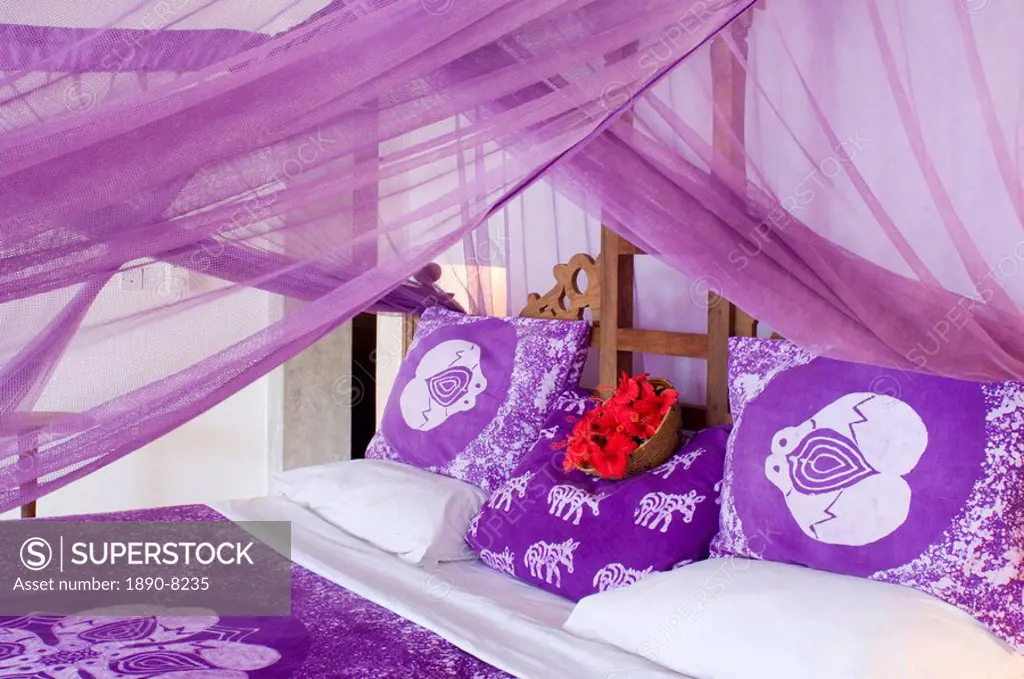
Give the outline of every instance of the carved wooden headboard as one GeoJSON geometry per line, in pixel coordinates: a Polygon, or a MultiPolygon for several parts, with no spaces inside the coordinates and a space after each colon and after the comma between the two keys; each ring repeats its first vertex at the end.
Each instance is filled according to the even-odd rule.
{"type": "MultiPolygon", "coordinates": [[[[583,252],[554,267],[555,286],[543,295],[532,293],[520,316],[569,320],[583,319],[588,311],[593,327],[591,346],[599,349],[599,385],[614,385],[622,371],[634,373],[634,355],[643,353],[707,360],[707,391],[704,403],[683,404],[684,427],[694,430],[729,422],[727,361],[729,336],[755,336],[757,321],[723,298],[712,292],[707,293],[707,333],[692,333],[636,328],[634,311],[634,258],[645,253],[604,227],[602,231],[601,252],[597,258],[583,252]]],[[[415,326],[411,318],[404,330],[404,346],[408,348],[415,326]]],[[[690,292],[684,292],[679,305],[692,303],[690,292]]]]}
{"type": "MultiPolygon", "coordinates": [[[[634,354],[643,353],[707,360],[707,392],[704,404],[685,404],[684,409],[684,426],[694,430],[729,422],[727,361],[729,336],[755,336],[757,321],[714,292],[707,292],[708,329],[706,333],[690,333],[636,328],[634,321],[634,257],[645,253],[607,229],[602,229],[601,254],[595,259],[586,254],[576,254],[565,264],[554,267],[556,285],[544,295],[532,294],[520,315],[539,318],[582,319],[588,309],[594,328],[590,345],[600,349],[599,380],[600,385],[613,385],[622,371],[633,373],[634,354]]],[[[690,294],[684,293],[681,303],[691,303],[690,294]]]]}

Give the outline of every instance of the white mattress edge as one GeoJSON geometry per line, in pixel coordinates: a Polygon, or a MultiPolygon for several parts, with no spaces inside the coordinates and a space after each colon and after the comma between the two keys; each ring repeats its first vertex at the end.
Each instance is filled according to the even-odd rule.
{"type": "Polygon", "coordinates": [[[218,502],[209,506],[233,521],[287,520],[292,522],[292,560],[318,575],[433,632],[477,658],[515,676],[530,679],[549,677],[591,677],[610,679],[677,679],[682,676],[634,655],[605,644],[576,637],[560,628],[571,611],[572,603],[491,570],[476,562],[448,563],[428,571],[406,563],[350,535],[289,500],[277,496],[218,502]],[[515,601],[519,610],[501,607],[492,595],[515,601]]]}

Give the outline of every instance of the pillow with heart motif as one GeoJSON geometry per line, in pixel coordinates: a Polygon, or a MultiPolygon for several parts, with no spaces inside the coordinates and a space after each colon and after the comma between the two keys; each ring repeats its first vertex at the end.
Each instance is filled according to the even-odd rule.
{"type": "Polygon", "coordinates": [[[735,424],[727,453],[720,531],[712,545],[712,556],[736,555],[796,564],[913,587],[960,607],[1015,646],[1024,649],[1024,391],[1024,383],[976,383],[820,358],[785,341],[734,337],[730,341],[730,400],[735,424]]]}
{"type": "Polygon", "coordinates": [[[583,321],[565,321],[514,317],[502,318],[471,316],[434,306],[423,313],[408,353],[401,366],[382,418],[382,425],[367,449],[366,458],[395,460],[471,483],[489,492],[503,484],[539,436],[540,430],[557,397],[565,390],[577,386],[589,343],[589,324],[583,321]]]}

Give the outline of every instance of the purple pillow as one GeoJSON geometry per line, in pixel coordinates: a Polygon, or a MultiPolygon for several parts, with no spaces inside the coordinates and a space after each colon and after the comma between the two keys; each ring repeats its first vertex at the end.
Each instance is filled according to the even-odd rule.
{"type": "Polygon", "coordinates": [[[546,420],[541,438],[506,483],[493,494],[470,525],[466,541],[487,565],[517,578],[573,600],[633,583],[649,574],[706,557],[709,544],[718,527],[718,490],[723,470],[727,428],[703,430],[666,463],[646,473],[619,481],[609,481],[577,471],[563,472],[564,441],[581,415],[594,405],[579,391],[571,391],[559,398],[559,406],[546,420]]]}
{"type": "Polygon", "coordinates": [[[730,398],[735,425],[729,444],[722,500],[722,527],[712,546],[712,556],[735,555],[791,563],[913,587],[958,606],[1017,647],[1024,647],[1024,615],[1021,604],[1024,591],[1024,384],[966,382],[821,358],[783,341],[746,338],[730,339],[730,398]]]}
{"type": "Polygon", "coordinates": [[[434,306],[423,313],[408,354],[402,364],[382,418],[382,425],[367,449],[366,458],[395,460],[471,483],[489,492],[502,484],[537,439],[541,426],[559,394],[577,385],[589,344],[589,325],[583,321],[565,321],[524,318],[499,318],[470,316],[434,306]]]}

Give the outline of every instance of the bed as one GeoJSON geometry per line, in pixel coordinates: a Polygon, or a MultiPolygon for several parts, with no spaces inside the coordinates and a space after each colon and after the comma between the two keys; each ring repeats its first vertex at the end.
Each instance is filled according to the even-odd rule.
{"type": "Polygon", "coordinates": [[[534,589],[476,563],[454,563],[426,572],[351,536],[286,499],[266,497],[208,506],[197,505],[75,517],[82,520],[133,521],[291,520],[292,524],[292,616],[288,618],[214,617],[196,619],[65,616],[8,617],[0,620],[0,677],[74,677],[78,679],[139,676],[252,677],[459,677],[485,679],[511,676],[602,676],[613,668],[626,673],[621,676],[674,676],[637,657],[597,643],[576,639],[559,629],[573,607],[568,601],[534,589]]]}
{"type": "MultiPolygon", "coordinates": [[[[305,506],[282,496],[74,517],[83,521],[287,521],[291,526],[291,615],[286,617],[131,616],[121,611],[96,611],[75,616],[39,615],[0,618],[0,677],[100,679],[121,677],[598,677],[603,679],[690,677],[671,671],[650,644],[696,599],[664,596],[668,609],[653,613],[647,603],[630,615],[606,614],[609,628],[626,625],[610,636],[594,632],[577,621],[579,610],[597,606],[606,593],[585,599],[581,605],[509,576],[480,560],[451,561],[432,567],[412,565],[338,527],[305,506]]],[[[729,423],[729,346],[756,341],[757,321],[729,302],[709,292],[707,333],[679,333],[633,327],[633,259],[644,254],[606,229],[600,255],[578,254],[554,268],[556,283],[547,293],[531,295],[521,315],[535,318],[590,319],[590,346],[600,348],[599,384],[612,384],[620,371],[631,372],[637,352],[707,360],[707,390],[705,404],[685,404],[682,415],[685,429],[695,430],[729,423]]],[[[698,665],[693,676],[820,676],[821,666],[833,667],[827,653],[818,664],[791,665],[801,652],[785,646],[801,622],[827,618],[828,611],[791,610],[784,588],[775,587],[775,575],[754,581],[759,597],[745,597],[739,589],[705,645],[715,662],[730,660],[729,670],[698,665]],[[745,654],[724,650],[732,636],[733,622],[737,616],[759,630],[744,638],[745,654]],[[780,616],[779,629],[761,630],[762,618],[780,616]],[[770,608],[751,614],[745,602],[761,602],[770,608]],[[777,600],[765,599],[761,594],[774,592],[777,600]],[[778,651],[774,663],[763,660],[778,651]]],[[[1011,656],[962,612],[917,591],[891,594],[876,588],[891,586],[814,571],[812,576],[785,571],[801,587],[821,579],[821,588],[811,599],[835,597],[841,600],[851,586],[870,586],[865,592],[888,604],[913,595],[923,620],[953,621],[946,629],[951,647],[980,638],[986,652],[1023,669],[1022,656],[1011,656]]],[[[859,613],[869,619],[866,630],[882,630],[865,643],[856,622],[842,616],[822,625],[808,621],[808,635],[828,626],[848,626],[840,652],[856,653],[858,643],[882,644],[892,638],[894,657],[904,657],[907,648],[899,641],[902,604],[885,620],[870,619],[875,608],[859,613]]],[[[691,578],[694,592],[707,598],[713,574],[705,582],[702,567],[714,567],[714,559],[697,563],[691,578]]],[[[657,577],[608,593],[643,597],[657,577]]],[[[874,670],[852,669],[839,677],[875,676],[874,670]]],[[[405,337],[412,339],[416,319],[407,319],[405,337]]],[[[921,634],[918,622],[907,623],[908,635],[921,634]]]]}
{"type": "MultiPolygon", "coordinates": [[[[426,570],[406,563],[324,521],[309,510],[282,497],[262,497],[207,506],[184,506],[75,517],[87,521],[152,521],[283,520],[292,524],[292,614],[291,618],[211,617],[184,624],[180,618],[37,616],[0,618],[0,675],[11,677],[74,677],[81,679],[130,676],[265,677],[547,677],[679,677],[639,656],[600,643],[580,639],[562,630],[574,603],[508,577],[475,561],[451,562],[426,570]]],[[[600,355],[600,383],[612,383],[620,370],[631,370],[634,351],[708,360],[707,403],[684,406],[684,423],[690,430],[727,421],[726,341],[731,334],[753,333],[757,324],[730,303],[709,294],[707,334],[665,332],[633,328],[632,289],[633,258],[644,253],[605,229],[600,255],[578,254],[553,269],[556,283],[546,294],[532,294],[521,315],[539,318],[588,319],[593,323],[591,347],[612,347],[600,355]]],[[[411,338],[415,319],[409,318],[406,337],[411,338]]]]}
{"type": "MultiPolygon", "coordinates": [[[[84,521],[171,520],[286,520],[292,524],[292,616],[283,618],[207,617],[187,621],[181,618],[42,615],[0,618],[0,677],[71,677],[86,679],[133,676],[192,677],[522,677],[573,676],[606,678],[680,676],[612,646],[572,636],[562,629],[574,605],[470,560],[427,569],[415,567],[344,532],[299,505],[282,498],[265,497],[206,506],[186,506],[77,517],[84,521]]],[[[545,294],[532,295],[521,315],[539,318],[588,319],[593,323],[591,345],[600,349],[599,384],[613,384],[620,371],[632,372],[634,354],[645,353],[707,360],[706,403],[685,405],[683,424],[692,431],[729,422],[728,338],[757,336],[757,320],[717,295],[708,293],[706,333],[676,333],[634,327],[633,261],[644,252],[607,229],[602,229],[600,255],[578,254],[554,268],[556,285],[545,294]]],[[[748,159],[743,147],[745,102],[748,13],[737,22],[733,37],[711,41],[714,160],[708,174],[728,173],[728,165],[745,174],[748,159]]],[[[408,318],[404,335],[408,349],[417,320],[408,318]]],[[[33,503],[23,506],[23,516],[34,515],[33,503]]],[[[36,451],[33,443],[22,455],[31,459],[36,451]]],[[[36,426],[17,422],[17,430],[36,426]]]]}

